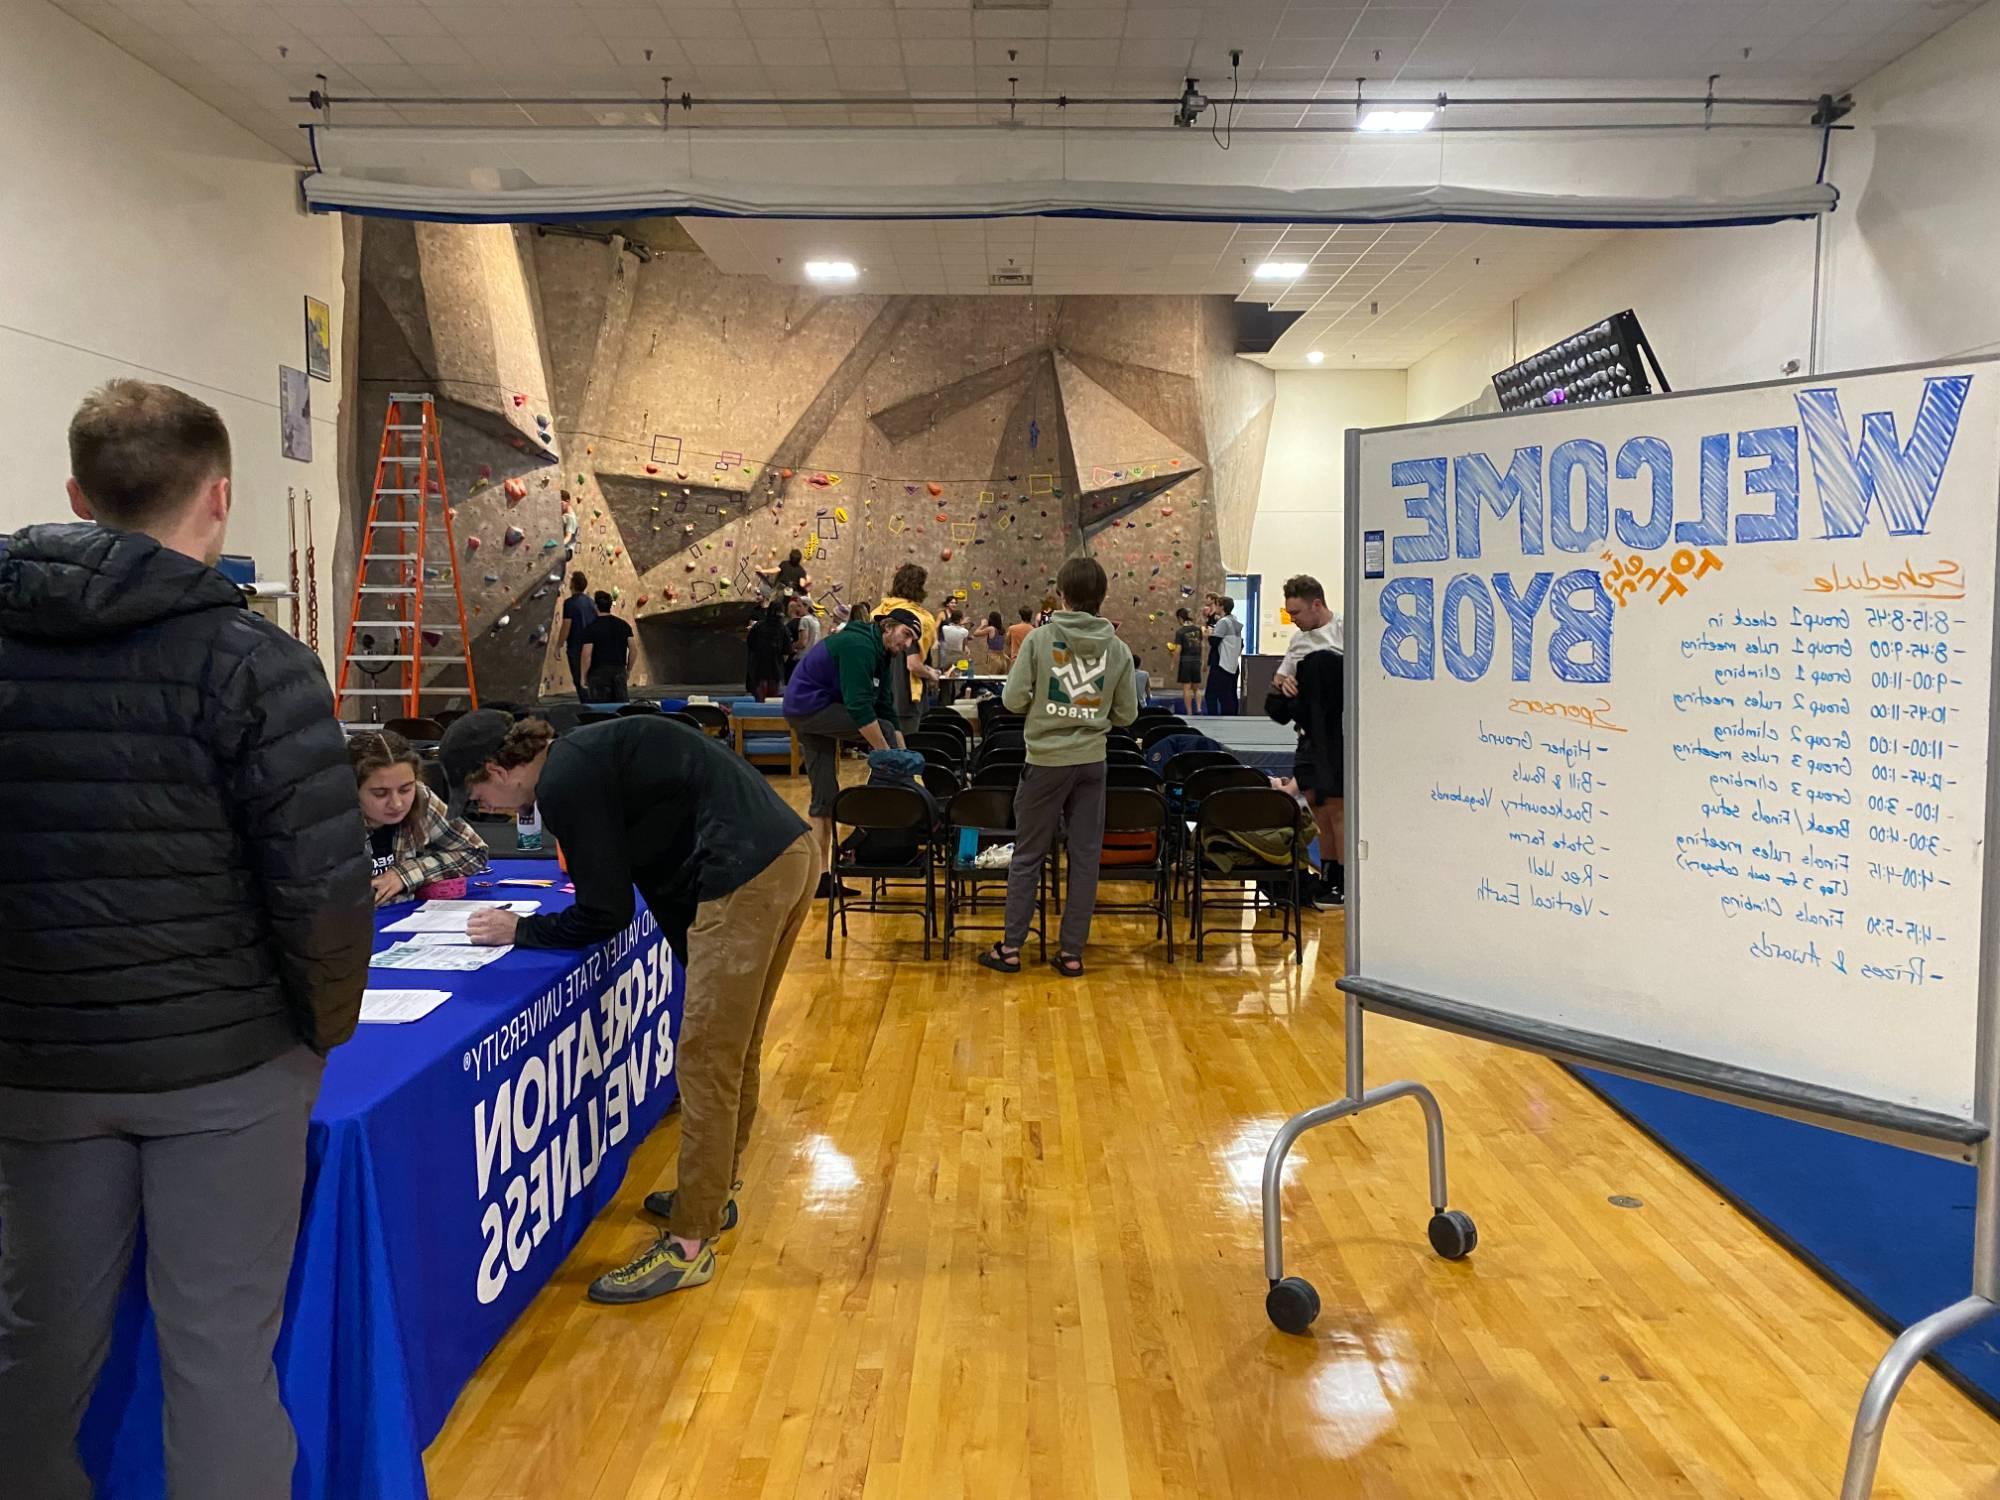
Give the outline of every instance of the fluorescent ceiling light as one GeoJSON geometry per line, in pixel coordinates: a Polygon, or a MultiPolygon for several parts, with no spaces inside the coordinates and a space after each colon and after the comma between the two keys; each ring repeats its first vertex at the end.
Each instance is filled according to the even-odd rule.
{"type": "Polygon", "coordinates": [[[846,261],[807,261],[804,268],[806,276],[811,280],[821,282],[850,282],[856,279],[858,273],[854,263],[846,261]]]}
{"type": "Polygon", "coordinates": [[[1287,280],[1296,278],[1303,274],[1307,268],[1304,262],[1267,262],[1257,265],[1253,274],[1257,280],[1287,280]]]}
{"type": "Polygon", "coordinates": [[[1378,108],[1366,111],[1359,120],[1359,129],[1368,132],[1410,132],[1423,130],[1431,123],[1435,113],[1433,109],[1403,110],[1378,108]]]}
{"type": "Polygon", "coordinates": [[[1325,357],[1323,352],[1318,350],[1312,350],[1307,353],[1305,357],[1309,364],[1316,365],[1322,363],[1325,357]]]}

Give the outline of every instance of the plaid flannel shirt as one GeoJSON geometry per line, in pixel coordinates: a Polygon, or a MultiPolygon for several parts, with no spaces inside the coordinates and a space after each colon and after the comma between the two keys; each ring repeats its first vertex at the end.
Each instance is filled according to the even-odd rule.
{"type": "Polygon", "coordinates": [[[433,882],[476,874],[488,868],[488,846],[467,823],[451,816],[444,802],[421,781],[410,812],[396,830],[393,864],[388,868],[403,881],[406,891],[413,892],[433,882]]]}

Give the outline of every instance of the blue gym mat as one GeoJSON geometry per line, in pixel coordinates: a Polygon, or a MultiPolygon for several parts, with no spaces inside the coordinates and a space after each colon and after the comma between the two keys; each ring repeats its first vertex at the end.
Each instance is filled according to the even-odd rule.
{"type": "MultiPolygon", "coordinates": [[[[1578,1077],[1879,1320],[1896,1330],[1970,1294],[1975,1169],[1749,1109],[1585,1068],[1575,1068],[1578,1077]]],[[[2000,1316],[1943,1346],[1937,1360],[1953,1383],[2000,1416],[2000,1316]]]]}

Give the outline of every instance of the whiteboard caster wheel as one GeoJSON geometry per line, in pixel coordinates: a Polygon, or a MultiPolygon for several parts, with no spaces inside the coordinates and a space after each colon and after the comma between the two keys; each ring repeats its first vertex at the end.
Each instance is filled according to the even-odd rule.
{"type": "Polygon", "coordinates": [[[1435,1214],[1429,1223],[1428,1235],[1432,1248],[1442,1258],[1455,1261],[1464,1259],[1477,1247],[1479,1232],[1470,1216],[1460,1211],[1446,1210],[1435,1214]]]}
{"type": "Polygon", "coordinates": [[[1316,1291],[1309,1282],[1297,1277],[1287,1277],[1271,1285],[1266,1298],[1267,1314],[1274,1326],[1287,1333],[1297,1335],[1307,1333],[1320,1311],[1320,1300],[1316,1291]]]}

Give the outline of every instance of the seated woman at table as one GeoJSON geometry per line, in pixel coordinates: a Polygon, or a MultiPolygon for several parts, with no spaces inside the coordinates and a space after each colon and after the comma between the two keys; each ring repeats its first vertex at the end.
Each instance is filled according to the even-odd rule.
{"type": "Polygon", "coordinates": [[[464,896],[466,877],[487,868],[487,847],[473,828],[450,814],[444,802],[421,781],[419,755],[402,736],[386,731],[368,731],[350,739],[347,746],[364,820],[376,905],[416,896],[448,900],[464,896]]]}

